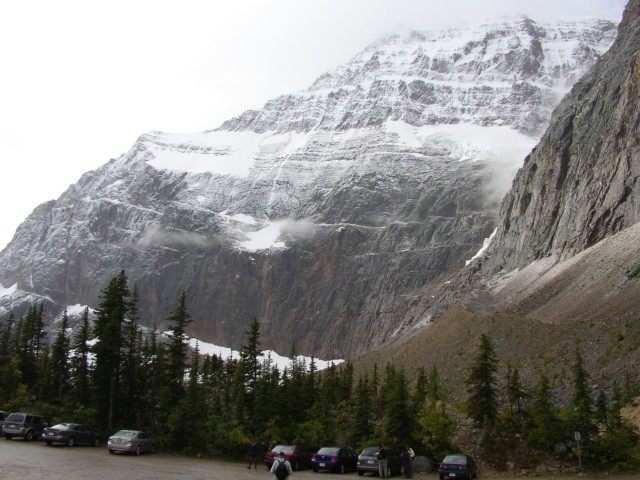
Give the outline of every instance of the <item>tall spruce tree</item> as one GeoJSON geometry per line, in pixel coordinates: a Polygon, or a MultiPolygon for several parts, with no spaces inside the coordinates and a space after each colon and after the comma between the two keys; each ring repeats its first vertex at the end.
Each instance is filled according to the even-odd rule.
{"type": "Polygon", "coordinates": [[[531,405],[529,410],[531,416],[532,424],[527,433],[529,439],[534,445],[546,450],[550,450],[554,444],[561,440],[560,425],[558,413],[550,380],[547,376],[542,375],[533,391],[531,405]]]}
{"type": "Polygon", "coordinates": [[[239,379],[243,385],[237,385],[244,405],[243,415],[244,419],[239,419],[244,421],[250,435],[255,436],[257,433],[256,405],[258,397],[258,388],[261,369],[261,359],[262,354],[259,348],[260,344],[260,323],[256,317],[251,321],[250,330],[246,332],[247,337],[240,351],[240,361],[238,366],[240,374],[239,379]]]}
{"type": "Polygon", "coordinates": [[[72,386],[72,394],[70,398],[74,399],[76,406],[87,406],[90,402],[90,377],[89,354],[90,326],[89,328],[89,310],[87,306],[83,312],[81,321],[74,331],[71,347],[73,352],[70,359],[70,379],[72,386]]]}
{"type": "Polygon", "coordinates": [[[192,323],[192,318],[187,307],[186,293],[182,292],[178,300],[178,304],[168,317],[169,327],[171,334],[168,345],[168,360],[171,390],[174,404],[178,402],[182,396],[184,391],[185,375],[186,367],[188,360],[189,338],[186,331],[188,325],[192,323]]]}
{"type": "Polygon", "coordinates": [[[70,386],[69,383],[68,352],[70,343],[67,331],[69,327],[69,321],[66,308],[64,310],[58,332],[53,342],[51,350],[50,371],[49,390],[50,398],[54,398],[61,402],[64,394],[66,394],[70,386]]]}
{"type": "Polygon", "coordinates": [[[576,356],[573,368],[573,383],[574,389],[572,399],[572,427],[575,432],[580,432],[582,438],[587,442],[593,438],[597,432],[597,427],[593,421],[593,401],[590,395],[588,385],[590,376],[585,366],[580,350],[580,345],[576,344],[576,356]]]}
{"type": "Polygon", "coordinates": [[[121,372],[123,337],[123,325],[129,309],[129,297],[128,280],[123,269],[118,276],[112,278],[101,294],[101,300],[96,315],[94,330],[96,341],[92,348],[95,358],[92,383],[94,388],[94,397],[96,418],[95,424],[112,431],[114,426],[120,426],[120,404],[122,376],[121,372]]]}
{"type": "Polygon", "coordinates": [[[498,362],[497,357],[490,339],[486,334],[482,334],[478,352],[471,366],[471,370],[466,382],[469,395],[468,404],[469,416],[482,426],[484,425],[486,421],[492,422],[496,420],[498,415],[497,388],[497,382],[496,378],[498,362]]]}

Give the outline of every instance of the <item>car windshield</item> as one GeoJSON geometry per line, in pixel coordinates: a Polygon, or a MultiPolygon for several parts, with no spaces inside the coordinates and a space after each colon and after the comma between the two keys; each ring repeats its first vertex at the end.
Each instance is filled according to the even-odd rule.
{"type": "Polygon", "coordinates": [[[125,437],[133,438],[136,434],[136,432],[132,431],[122,430],[115,433],[114,436],[125,437]]]}
{"type": "Polygon", "coordinates": [[[363,450],[361,454],[363,456],[376,456],[376,448],[374,447],[368,447],[363,450]]]}
{"type": "Polygon", "coordinates": [[[458,455],[450,455],[445,457],[443,463],[447,464],[451,464],[462,465],[466,464],[466,459],[464,456],[458,455]]]}
{"type": "Polygon", "coordinates": [[[10,421],[17,422],[22,422],[24,418],[24,415],[22,414],[17,413],[13,413],[9,415],[6,420],[12,422],[10,421]]]}
{"type": "Polygon", "coordinates": [[[318,454],[325,455],[338,455],[339,451],[339,448],[327,447],[322,447],[318,452],[318,454]]]}

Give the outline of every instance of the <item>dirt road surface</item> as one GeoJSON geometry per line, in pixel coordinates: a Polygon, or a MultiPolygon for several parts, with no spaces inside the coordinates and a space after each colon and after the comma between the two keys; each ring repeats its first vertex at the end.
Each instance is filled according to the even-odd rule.
{"type": "MultiPolygon", "coordinates": [[[[271,476],[263,464],[259,464],[257,469],[248,470],[244,463],[192,458],[171,454],[157,453],[135,456],[108,453],[106,447],[83,447],[47,446],[41,441],[26,442],[22,440],[6,440],[0,437],[0,480],[63,480],[178,480],[182,479],[197,480],[271,480],[271,476]]],[[[356,473],[349,473],[340,476],[326,472],[315,473],[309,470],[295,472],[290,480],[306,479],[329,480],[348,477],[353,479],[360,478],[356,473]]],[[[639,480],[640,476],[591,476],[587,475],[575,476],[558,475],[538,478],[549,478],[565,480],[584,480],[592,478],[616,480],[639,480]]],[[[521,475],[492,474],[488,472],[479,472],[479,479],[494,478],[503,480],[510,479],[522,479],[521,475]]],[[[437,473],[414,475],[415,480],[438,480],[437,473]]]]}

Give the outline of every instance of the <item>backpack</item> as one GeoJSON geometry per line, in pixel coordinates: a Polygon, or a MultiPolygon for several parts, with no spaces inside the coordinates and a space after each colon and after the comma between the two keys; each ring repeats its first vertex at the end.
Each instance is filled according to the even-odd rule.
{"type": "Polygon", "coordinates": [[[276,478],[279,480],[285,480],[288,476],[289,472],[285,460],[279,460],[279,464],[276,468],[275,473],[276,478]]]}

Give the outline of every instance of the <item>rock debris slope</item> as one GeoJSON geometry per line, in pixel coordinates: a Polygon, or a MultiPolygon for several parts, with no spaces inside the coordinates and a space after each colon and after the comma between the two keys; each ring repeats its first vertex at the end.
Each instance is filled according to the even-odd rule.
{"type": "MultiPolygon", "coordinates": [[[[28,301],[41,298],[49,312],[74,304],[97,305],[99,292],[121,268],[139,288],[142,322],[160,326],[184,289],[194,321],[191,334],[203,340],[237,348],[243,341],[251,319],[261,319],[263,346],[287,353],[293,344],[299,353],[324,357],[352,357],[397,335],[410,298],[426,285],[457,270],[476,253],[495,228],[498,207],[518,167],[543,132],[559,99],[614,41],[616,26],[601,20],[545,25],[523,18],[466,28],[387,36],[336,69],[321,76],[308,90],[270,100],[261,110],[245,112],[214,130],[187,135],[152,132],[141,136],[129,152],[86,174],[58,199],[41,205],[20,225],[12,242],[0,255],[0,302],[5,316],[12,307],[18,314],[28,301]]],[[[617,229],[614,217],[601,228],[617,229]]]]}

